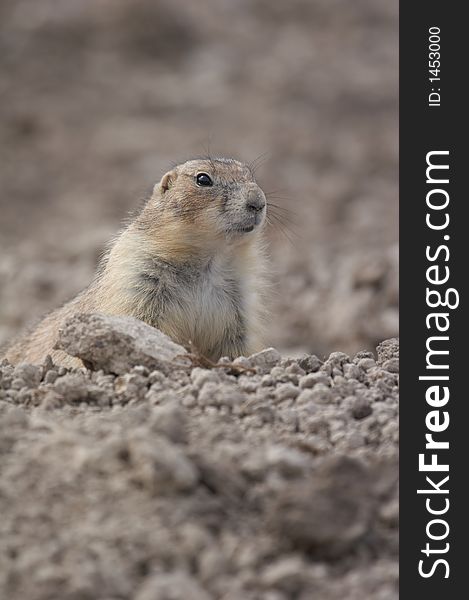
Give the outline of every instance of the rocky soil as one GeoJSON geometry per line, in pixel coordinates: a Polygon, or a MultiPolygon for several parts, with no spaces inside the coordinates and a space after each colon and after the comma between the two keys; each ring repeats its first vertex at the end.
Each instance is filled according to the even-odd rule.
{"type": "Polygon", "coordinates": [[[62,331],[60,347],[84,361],[88,368],[65,369],[48,362],[41,366],[0,364],[0,597],[12,600],[289,600],[395,600],[397,596],[397,537],[398,341],[392,338],[379,344],[376,355],[363,351],[352,357],[336,351],[323,361],[311,354],[289,360],[272,348],[210,368],[155,330],[132,319],[89,315],[74,317],[62,331]]]}
{"type": "Polygon", "coordinates": [[[214,369],[137,323],[89,316],[68,324],[60,343],[65,351],[84,360],[86,368],[66,370],[48,362],[41,366],[0,364],[0,599],[9,600],[393,600],[397,598],[397,426],[398,345],[394,339],[398,332],[397,180],[398,4],[397,0],[220,0],[0,0],[0,345],[89,284],[105,244],[173,162],[209,152],[258,163],[258,181],[269,195],[269,242],[272,276],[270,345],[278,348],[214,369]]]}

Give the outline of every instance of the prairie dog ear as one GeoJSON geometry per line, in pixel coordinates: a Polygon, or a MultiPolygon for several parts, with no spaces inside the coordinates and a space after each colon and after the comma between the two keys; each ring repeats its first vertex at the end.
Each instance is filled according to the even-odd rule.
{"type": "Polygon", "coordinates": [[[175,170],[173,170],[168,172],[164,175],[159,183],[155,186],[163,195],[170,189],[177,178],[177,174],[175,170]]]}

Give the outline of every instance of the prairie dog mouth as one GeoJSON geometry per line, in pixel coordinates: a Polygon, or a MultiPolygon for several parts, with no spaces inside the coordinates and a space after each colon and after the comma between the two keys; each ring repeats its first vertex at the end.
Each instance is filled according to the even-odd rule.
{"type": "Polygon", "coordinates": [[[252,232],[255,229],[256,225],[252,224],[252,225],[241,227],[243,226],[234,226],[230,227],[227,231],[227,233],[240,233],[238,234],[248,233],[252,232]]]}

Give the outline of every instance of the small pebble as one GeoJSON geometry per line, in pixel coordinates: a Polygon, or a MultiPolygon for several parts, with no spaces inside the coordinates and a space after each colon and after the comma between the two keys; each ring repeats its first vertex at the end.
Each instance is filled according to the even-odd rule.
{"type": "Polygon", "coordinates": [[[352,408],[352,416],[358,420],[363,419],[370,415],[373,411],[369,401],[364,398],[356,398],[355,402],[352,408]]]}

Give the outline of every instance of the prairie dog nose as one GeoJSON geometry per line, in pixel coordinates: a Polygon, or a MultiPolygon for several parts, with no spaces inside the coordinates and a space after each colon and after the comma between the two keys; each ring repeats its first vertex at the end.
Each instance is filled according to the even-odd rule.
{"type": "Polygon", "coordinates": [[[263,210],[265,206],[266,202],[264,196],[260,190],[250,189],[247,195],[246,208],[251,212],[259,212],[263,210]]]}

